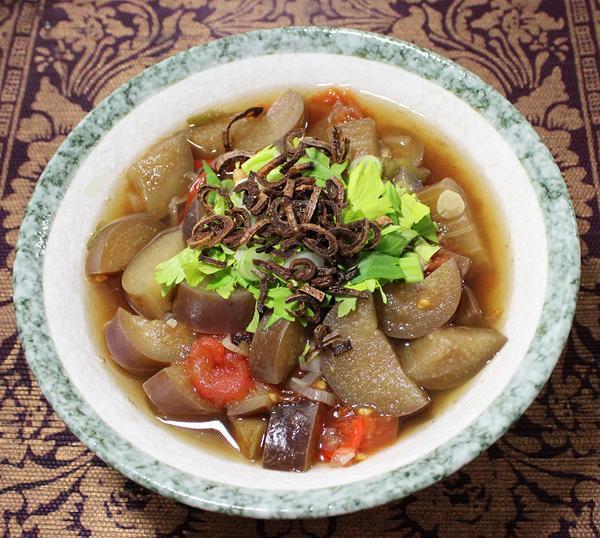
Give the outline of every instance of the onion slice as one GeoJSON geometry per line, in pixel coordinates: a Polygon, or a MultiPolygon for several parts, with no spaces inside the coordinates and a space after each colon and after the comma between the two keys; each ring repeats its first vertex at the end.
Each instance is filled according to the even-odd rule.
{"type": "Polygon", "coordinates": [[[295,377],[291,377],[289,383],[289,388],[294,391],[310,400],[322,403],[329,406],[335,405],[336,401],[335,395],[332,393],[324,390],[316,389],[312,387],[304,381],[295,377]]]}
{"type": "Polygon", "coordinates": [[[300,369],[305,372],[317,372],[320,376],[321,372],[321,361],[319,357],[315,355],[315,357],[305,362],[300,364],[300,369]]]}
{"type": "Polygon", "coordinates": [[[243,356],[249,356],[249,347],[247,342],[242,342],[241,346],[234,344],[231,339],[231,335],[229,333],[221,342],[224,347],[228,350],[243,356]]]}

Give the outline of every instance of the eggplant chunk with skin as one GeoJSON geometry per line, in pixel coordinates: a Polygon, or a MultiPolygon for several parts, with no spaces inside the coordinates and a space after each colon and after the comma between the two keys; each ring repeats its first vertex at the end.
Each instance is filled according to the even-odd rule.
{"type": "Polygon", "coordinates": [[[232,334],[243,331],[252,319],[255,307],[255,301],[251,294],[242,288],[236,288],[226,300],[214,291],[207,290],[201,285],[194,288],[183,281],[178,287],[176,297],[173,303],[173,314],[177,321],[185,324],[194,331],[205,334],[232,334]]]}
{"type": "Polygon", "coordinates": [[[405,374],[387,337],[377,327],[378,322],[372,298],[358,300],[356,309],[346,316],[339,318],[337,314],[338,304],[325,317],[324,323],[333,331],[339,332],[342,336],[350,338],[352,349],[336,356],[330,353],[322,353],[321,360],[323,374],[328,384],[345,405],[371,408],[379,414],[399,417],[417,412],[429,403],[429,396],[418,385],[405,374]]]}
{"type": "Polygon", "coordinates": [[[182,231],[185,238],[188,239],[191,237],[193,229],[197,222],[206,215],[206,210],[203,206],[198,196],[195,196],[191,202],[189,207],[183,219],[182,224],[182,231]]]}
{"type": "Polygon", "coordinates": [[[231,138],[233,147],[239,150],[255,152],[282,139],[289,131],[304,125],[304,100],[300,94],[291,90],[286,92],[273,103],[265,114],[255,119],[248,119],[244,125],[235,130],[236,124],[232,127],[231,138]]]}
{"type": "Polygon", "coordinates": [[[348,137],[350,144],[348,158],[350,162],[359,157],[367,155],[379,155],[379,138],[374,120],[370,118],[362,118],[360,119],[352,120],[343,124],[338,127],[343,137],[348,137]]]}
{"type": "Polygon", "coordinates": [[[149,319],[163,319],[165,315],[171,309],[172,292],[163,298],[160,286],[155,279],[155,269],[158,264],[171,258],[185,248],[185,243],[181,231],[177,229],[162,233],[142,249],[129,263],[122,276],[122,286],[127,295],[128,301],[137,312],[149,319]]]}
{"type": "Polygon", "coordinates": [[[169,204],[173,198],[184,195],[188,188],[189,180],[186,173],[194,170],[194,162],[189,144],[182,133],[152,146],[142,159],[128,169],[126,175],[128,181],[134,193],[131,198],[134,206],[137,210],[147,212],[160,219],[168,215],[169,211],[169,204]]]}
{"type": "MultiPolygon", "coordinates": [[[[229,122],[229,115],[223,115],[201,125],[193,126],[188,129],[186,134],[187,140],[192,147],[195,155],[197,159],[209,160],[214,158],[218,155],[224,153],[224,149],[222,132],[229,122]]],[[[231,132],[236,128],[235,124],[231,132]]]]}
{"type": "Polygon", "coordinates": [[[249,416],[269,412],[278,398],[268,385],[261,383],[255,383],[246,396],[242,399],[227,405],[227,415],[230,417],[238,417],[249,416]]]}
{"type": "Polygon", "coordinates": [[[229,418],[231,432],[240,449],[241,453],[249,460],[256,461],[261,457],[263,449],[263,441],[267,425],[266,419],[258,418],[229,418]]]}
{"type": "Polygon", "coordinates": [[[86,260],[86,271],[88,275],[98,275],[114,273],[122,271],[136,254],[159,233],[167,227],[153,215],[143,214],[133,214],[113,221],[103,228],[92,238],[86,260]]]}
{"type": "Polygon", "coordinates": [[[476,327],[485,325],[483,313],[476,296],[473,290],[464,284],[460,302],[452,323],[463,326],[472,326],[476,327]]]}
{"type": "Polygon", "coordinates": [[[297,402],[286,402],[275,405],[272,410],[269,420],[265,437],[263,456],[263,467],[274,470],[303,472],[309,469],[313,464],[316,458],[316,451],[320,435],[321,419],[321,408],[320,404],[306,400],[301,400],[297,402]]]}
{"type": "Polygon", "coordinates": [[[402,282],[392,283],[384,286],[384,291],[387,297],[387,304],[383,302],[379,294],[375,298],[382,330],[389,336],[396,338],[409,339],[418,338],[443,325],[449,321],[457,309],[461,298],[462,284],[461,276],[455,259],[451,258],[431,273],[420,283],[406,283],[402,282]]]}
{"type": "Polygon", "coordinates": [[[106,345],[113,359],[123,368],[136,375],[142,376],[152,374],[176,360],[184,358],[195,339],[194,333],[181,324],[172,327],[162,320],[149,320],[141,316],[134,315],[119,307],[112,320],[105,325],[104,330],[106,345]]]}
{"type": "Polygon", "coordinates": [[[298,360],[305,346],[307,335],[305,330],[300,323],[280,319],[268,328],[265,328],[268,322],[268,316],[263,316],[251,343],[249,361],[253,378],[264,383],[279,384],[286,380],[289,375],[298,364],[298,360]]]}
{"type": "Polygon", "coordinates": [[[434,390],[443,390],[456,387],[466,382],[478,372],[503,347],[507,340],[501,333],[492,328],[485,328],[450,326],[435,330],[426,336],[405,344],[399,344],[397,349],[403,366],[408,375],[423,387],[434,390]]]}
{"type": "Polygon", "coordinates": [[[170,366],[161,370],[143,384],[143,390],[150,401],[162,417],[171,419],[188,420],[202,419],[219,415],[221,410],[208,401],[198,395],[187,376],[184,363],[175,363],[170,366]]]}
{"type": "Polygon", "coordinates": [[[442,242],[447,248],[470,257],[475,265],[485,267],[489,261],[481,240],[480,234],[475,225],[470,209],[466,194],[462,188],[451,178],[444,179],[425,188],[417,194],[419,200],[430,208],[432,219],[442,225],[442,242]]]}
{"type": "Polygon", "coordinates": [[[381,138],[382,145],[387,148],[395,159],[405,159],[416,167],[421,166],[424,154],[424,146],[423,142],[414,136],[393,127],[385,129],[381,138]]]}

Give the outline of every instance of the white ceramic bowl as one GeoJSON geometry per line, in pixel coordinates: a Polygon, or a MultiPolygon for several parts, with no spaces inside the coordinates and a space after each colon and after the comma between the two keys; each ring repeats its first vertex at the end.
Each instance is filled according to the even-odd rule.
{"type": "Polygon", "coordinates": [[[571,324],[578,286],[579,254],[575,221],[565,185],[550,155],[528,123],[500,95],[464,69],[425,50],[381,36],[354,31],[307,28],[292,28],[235,36],[189,50],[156,65],[120,88],[85,118],[64,143],[46,169],[36,189],[21,229],[14,275],[16,308],[21,337],[32,368],[50,403],[78,437],[107,462],[141,484],[193,506],[235,514],[272,518],[313,517],[349,512],[398,498],[443,478],[487,448],[523,413],[546,381],[560,353],[571,324]],[[319,466],[304,474],[282,473],[224,459],[174,437],[128,399],[128,395],[116,387],[114,378],[95,346],[86,309],[84,267],[86,242],[102,211],[102,202],[126,168],[154,141],[180,127],[191,112],[208,109],[244,95],[284,87],[311,87],[333,83],[373,94],[415,110],[471,156],[503,214],[510,239],[513,267],[513,283],[504,330],[509,342],[460,397],[430,424],[349,470],[319,466]]]}

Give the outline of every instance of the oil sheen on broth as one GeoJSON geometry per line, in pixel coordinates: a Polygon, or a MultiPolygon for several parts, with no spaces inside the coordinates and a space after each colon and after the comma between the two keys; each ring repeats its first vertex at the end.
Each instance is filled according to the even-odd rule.
{"type": "MultiPolygon", "coordinates": [[[[465,281],[475,292],[487,323],[496,328],[500,328],[504,319],[506,302],[511,281],[510,275],[511,263],[510,250],[501,217],[482,179],[484,175],[471,163],[468,155],[446,137],[432,128],[424,118],[403,107],[375,97],[355,92],[354,96],[367,115],[374,119],[380,134],[390,127],[398,127],[420,139],[425,147],[423,165],[431,171],[425,185],[436,183],[446,177],[451,177],[464,189],[477,228],[481,236],[489,263],[484,267],[472,267],[465,281]]],[[[103,327],[113,316],[118,307],[129,308],[120,284],[120,274],[101,283],[89,283],[89,308],[93,333],[102,357],[120,386],[130,397],[130,401],[150,417],[155,416],[142,390],[142,382],[122,369],[111,360],[103,336],[103,327]]],[[[444,412],[470,385],[471,381],[455,389],[442,391],[430,391],[431,403],[424,411],[400,422],[399,437],[404,437],[424,426],[444,412]]],[[[217,452],[220,456],[237,461],[248,461],[218,433],[211,430],[192,430],[160,424],[170,432],[209,451],[217,452]]],[[[127,183],[122,179],[106,202],[99,226],[131,212],[127,183]]],[[[249,97],[223,107],[223,111],[235,111],[261,103],[271,103],[282,91],[274,91],[272,96],[255,98],[249,97]]],[[[306,99],[308,120],[314,112],[310,106],[310,101],[306,99]]],[[[308,99],[315,91],[299,90],[308,99]]]]}

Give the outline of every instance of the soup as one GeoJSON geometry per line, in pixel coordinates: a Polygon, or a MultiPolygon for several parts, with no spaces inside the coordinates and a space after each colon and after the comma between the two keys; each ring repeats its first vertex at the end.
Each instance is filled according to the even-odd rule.
{"type": "Polygon", "coordinates": [[[186,429],[219,429],[222,435],[210,438],[213,445],[233,446],[248,460],[260,462],[267,469],[304,472],[319,461],[341,468],[361,461],[434,412],[493,358],[507,340],[500,332],[510,259],[500,220],[466,157],[407,110],[341,89],[329,88],[318,93],[287,91],[271,100],[232,112],[209,111],[190,118],[180,131],[158,143],[128,169],[89,244],[86,271],[93,294],[92,318],[100,330],[111,363],[129,376],[125,389],[148,406],[158,420],[186,429]]]}

